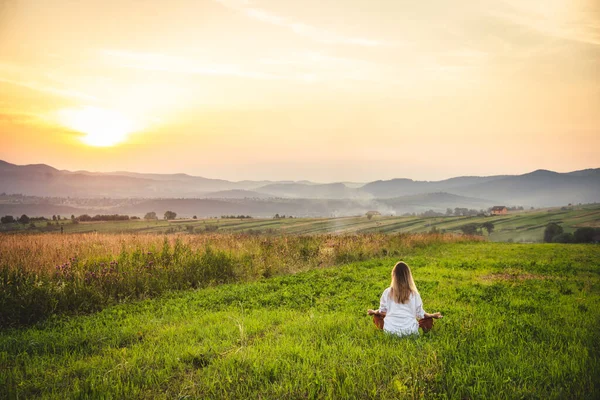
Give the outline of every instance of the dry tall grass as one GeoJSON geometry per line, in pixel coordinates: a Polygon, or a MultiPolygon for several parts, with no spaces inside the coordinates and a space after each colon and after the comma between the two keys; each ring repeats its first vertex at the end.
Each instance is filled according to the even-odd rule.
{"type": "Polygon", "coordinates": [[[57,235],[39,234],[0,236],[0,310],[0,326],[27,324],[38,321],[56,313],[94,311],[112,303],[154,296],[168,290],[186,289],[229,282],[250,280],[377,257],[394,256],[401,257],[415,247],[478,240],[470,237],[436,234],[395,235],[377,234],[347,235],[285,236],[262,236],[246,234],[156,235],[90,233],[57,235]]]}

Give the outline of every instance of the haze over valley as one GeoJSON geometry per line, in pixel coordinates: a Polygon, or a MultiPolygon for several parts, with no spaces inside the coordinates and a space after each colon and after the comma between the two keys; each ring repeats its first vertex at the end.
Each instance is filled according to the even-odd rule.
{"type": "Polygon", "coordinates": [[[180,174],[145,174],[125,172],[99,173],[95,172],[59,170],[45,164],[17,165],[0,160],[0,214],[48,216],[52,215],[109,214],[122,214],[142,216],[149,211],[155,211],[160,215],[168,210],[174,210],[182,217],[208,217],[233,214],[268,217],[276,214],[317,217],[360,215],[370,211],[377,211],[385,215],[399,215],[407,213],[444,212],[448,209],[462,208],[485,210],[495,205],[530,207],[549,207],[600,201],[600,169],[590,169],[565,173],[540,170],[520,175],[502,175],[483,177],[464,176],[438,181],[418,181],[406,178],[359,183],[319,183],[307,181],[233,181],[180,174]]]}

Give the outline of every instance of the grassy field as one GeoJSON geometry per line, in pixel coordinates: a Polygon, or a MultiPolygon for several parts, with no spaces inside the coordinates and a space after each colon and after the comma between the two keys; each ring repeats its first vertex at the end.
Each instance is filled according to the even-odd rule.
{"type": "MultiPolygon", "coordinates": [[[[343,234],[360,233],[420,233],[429,232],[434,228],[444,232],[458,233],[463,224],[493,222],[495,229],[488,239],[492,241],[542,242],[544,227],[550,222],[558,222],[566,232],[573,232],[576,228],[585,226],[600,227],[600,205],[587,205],[567,208],[563,210],[559,208],[514,212],[504,216],[482,217],[407,217],[378,216],[370,220],[365,216],[330,218],[243,219],[214,219],[158,221],[135,220],[115,222],[96,222],[73,224],[69,221],[60,221],[65,233],[84,233],[88,232],[111,233],[176,233],[181,232],[192,233],[217,232],[238,233],[307,235],[329,233],[343,234]]],[[[36,229],[31,229],[27,225],[13,224],[0,225],[0,231],[10,232],[39,231],[60,232],[60,226],[54,225],[48,227],[45,222],[35,222],[36,229]]]]}
{"type": "Polygon", "coordinates": [[[0,397],[7,398],[287,398],[590,398],[600,398],[600,248],[596,245],[527,244],[471,242],[402,247],[396,256],[349,263],[250,282],[207,287],[196,290],[169,292],[158,298],[112,306],[92,315],[54,318],[33,327],[0,330],[0,397]],[[389,282],[390,269],[400,257],[411,266],[427,312],[441,311],[445,316],[432,331],[417,338],[396,338],[376,330],[364,311],[377,306],[379,297],[389,282]]]}
{"type": "Polygon", "coordinates": [[[416,234],[308,235],[265,236],[227,233],[195,235],[181,234],[169,235],[103,234],[83,234],[46,235],[42,234],[6,235],[0,243],[0,304],[0,329],[5,327],[29,325],[54,314],[95,312],[111,304],[156,296],[168,290],[194,289],[211,285],[252,280],[351,262],[401,254],[413,248],[482,239],[448,234],[416,234]]]}

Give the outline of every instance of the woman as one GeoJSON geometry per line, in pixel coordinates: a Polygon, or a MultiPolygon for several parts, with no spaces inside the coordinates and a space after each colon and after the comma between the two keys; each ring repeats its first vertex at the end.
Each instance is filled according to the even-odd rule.
{"type": "Polygon", "coordinates": [[[381,297],[379,310],[368,310],[368,315],[382,315],[385,317],[383,326],[383,330],[387,332],[403,336],[404,335],[418,334],[419,325],[416,319],[429,318],[443,318],[439,312],[432,314],[424,312],[421,297],[415,285],[410,269],[406,263],[402,262],[398,262],[394,267],[391,274],[391,285],[383,293],[381,297]]]}

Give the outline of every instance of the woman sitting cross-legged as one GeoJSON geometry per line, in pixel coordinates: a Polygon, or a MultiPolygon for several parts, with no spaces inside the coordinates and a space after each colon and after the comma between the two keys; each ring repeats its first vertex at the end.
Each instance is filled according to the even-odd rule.
{"type": "MultiPolygon", "coordinates": [[[[432,321],[431,318],[442,318],[442,315],[438,312],[432,314],[426,313],[423,309],[423,304],[419,293],[415,285],[410,269],[406,263],[402,262],[398,262],[394,267],[391,274],[391,285],[383,293],[380,300],[380,306],[379,310],[368,310],[368,315],[374,315],[376,324],[378,323],[378,316],[383,318],[383,330],[387,332],[402,336],[407,335],[418,334],[419,323],[416,321],[422,319],[432,321]]],[[[424,325],[424,330],[427,330],[424,325]]]]}

